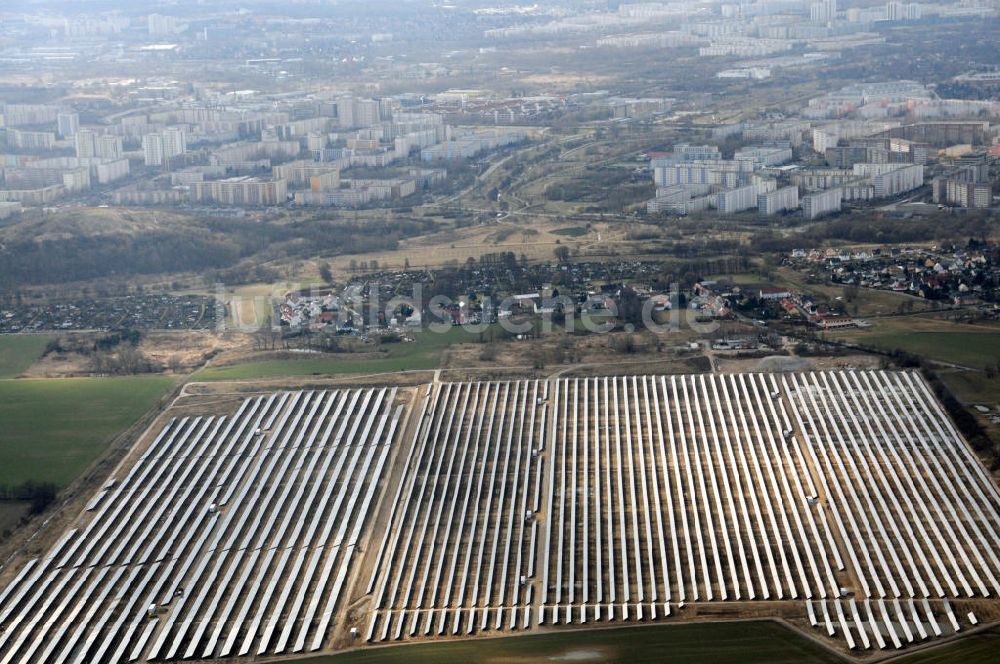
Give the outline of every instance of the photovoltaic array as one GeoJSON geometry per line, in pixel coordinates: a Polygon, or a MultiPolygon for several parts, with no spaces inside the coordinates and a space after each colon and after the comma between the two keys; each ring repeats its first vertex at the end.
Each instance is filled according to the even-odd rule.
{"type": "Polygon", "coordinates": [[[798,373],[638,376],[440,383],[398,392],[396,388],[288,392],[246,398],[231,416],[181,417],[168,422],[138,457],[98,492],[74,524],[45,555],[22,565],[0,593],[0,662],[110,662],[251,656],[320,650],[349,633],[373,642],[530,629],[540,626],[665,619],[691,609],[788,601],[804,620],[852,648],[893,648],[958,631],[978,618],[961,603],[1000,596],[1000,493],[918,374],[906,372],[831,371],[798,373]]]}

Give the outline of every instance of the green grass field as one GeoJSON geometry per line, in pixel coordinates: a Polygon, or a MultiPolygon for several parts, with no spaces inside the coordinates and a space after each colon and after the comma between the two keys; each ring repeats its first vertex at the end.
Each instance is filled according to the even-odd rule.
{"type": "Polygon", "coordinates": [[[995,629],[965,637],[955,642],[921,652],[896,660],[897,664],[950,664],[954,662],[962,662],[962,664],[994,664],[998,659],[997,654],[1000,650],[1000,634],[995,629]]]}
{"type": "Polygon", "coordinates": [[[24,371],[36,360],[40,357],[51,337],[50,335],[36,334],[29,335],[0,335],[0,378],[12,378],[24,371]]]}
{"type": "Polygon", "coordinates": [[[323,374],[369,374],[390,372],[438,369],[440,362],[441,352],[452,344],[478,341],[478,336],[459,327],[453,327],[443,334],[426,331],[419,333],[414,342],[387,344],[385,352],[375,357],[360,359],[350,354],[314,354],[303,359],[269,360],[206,368],[192,375],[192,380],[239,380],[263,377],[293,376],[323,374]]]}
{"type": "Polygon", "coordinates": [[[61,487],[71,482],[102,452],[115,435],[129,426],[154,404],[173,384],[173,379],[160,376],[142,377],[52,379],[48,380],[0,380],[0,484],[15,485],[27,480],[55,483],[61,487]]]}
{"type": "Polygon", "coordinates": [[[860,343],[890,350],[899,349],[927,358],[978,368],[994,363],[1000,355],[1000,333],[981,332],[948,332],[900,331],[884,334],[878,333],[856,337],[860,343]]]}
{"type": "Polygon", "coordinates": [[[758,284],[767,283],[766,279],[760,275],[748,273],[732,273],[728,274],[722,274],[708,275],[702,278],[706,280],[727,281],[739,285],[758,284]]]}
{"type": "Polygon", "coordinates": [[[569,227],[561,228],[551,231],[552,235],[557,235],[569,237],[579,237],[585,235],[590,231],[585,227],[574,226],[576,227],[569,227]]]}
{"type": "Polygon", "coordinates": [[[988,405],[1000,404],[1000,380],[987,378],[984,373],[948,369],[937,372],[939,377],[944,381],[952,392],[961,402],[969,404],[981,404],[988,405]]]}
{"type": "Polygon", "coordinates": [[[776,622],[754,622],[680,624],[598,630],[575,630],[502,638],[365,649],[337,655],[291,660],[297,664],[473,664],[479,663],[569,661],[636,664],[670,662],[674,664],[711,662],[721,664],[730,662],[743,664],[792,662],[799,663],[846,662],[776,622]]]}
{"type": "Polygon", "coordinates": [[[413,358],[398,358],[390,357],[361,360],[324,358],[315,359],[269,360],[207,368],[195,374],[191,379],[204,381],[235,380],[289,376],[301,376],[331,374],[365,374],[395,372],[406,370],[427,370],[436,369],[438,365],[437,358],[428,356],[413,358]]]}

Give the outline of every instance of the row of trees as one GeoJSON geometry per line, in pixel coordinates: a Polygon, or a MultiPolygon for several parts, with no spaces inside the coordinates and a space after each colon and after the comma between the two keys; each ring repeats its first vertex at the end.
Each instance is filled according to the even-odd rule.
{"type": "Polygon", "coordinates": [[[268,219],[252,224],[243,219],[211,219],[195,221],[176,228],[131,234],[77,235],[39,240],[33,237],[9,238],[0,244],[0,290],[15,292],[19,286],[94,280],[109,277],[180,272],[201,272],[229,283],[278,277],[262,262],[290,258],[301,258],[324,254],[364,253],[396,249],[400,239],[424,233],[431,227],[431,222],[406,217],[350,221],[330,212],[294,220],[268,219]]]}
{"type": "Polygon", "coordinates": [[[26,501],[30,503],[30,512],[34,514],[41,512],[54,501],[58,493],[58,486],[50,482],[38,482],[31,479],[16,485],[0,485],[0,500],[7,500],[26,501]]]}
{"type": "Polygon", "coordinates": [[[140,351],[137,347],[130,345],[124,345],[113,351],[103,351],[94,353],[91,357],[90,362],[91,371],[98,374],[123,375],[132,375],[146,373],[154,373],[162,371],[163,367],[140,351]]]}
{"type": "Polygon", "coordinates": [[[88,358],[89,370],[94,373],[116,375],[131,375],[143,373],[155,373],[163,370],[162,366],[144,354],[138,347],[142,337],[141,332],[133,329],[124,329],[100,336],[95,339],[86,335],[72,335],[64,337],[56,337],[48,342],[43,354],[76,354],[88,358]]]}
{"type": "Polygon", "coordinates": [[[96,279],[112,275],[152,274],[169,272],[198,271],[211,267],[230,265],[239,259],[240,248],[229,240],[204,233],[190,232],[150,232],[137,236],[124,235],[91,237],[81,236],[46,240],[39,242],[34,239],[8,241],[0,245],[0,284],[8,286],[60,283],[96,279]]]}
{"type": "Polygon", "coordinates": [[[928,241],[987,237],[991,222],[988,213],[970,211],[955,215],[948,215],[948,224],[942,224],[937,214],[922,218],[903,219],[893,218],[873,218],[867,214],[863,219],[852,217],[840,218],[804,229],[800,233],[789,235],[769,230],[758,233],[751,240],[751,247],[757,252],[779,252],[786,253],[797,248],[818,246],[828,240],[843,240],[854,243],[902,244],[928,241]]]}

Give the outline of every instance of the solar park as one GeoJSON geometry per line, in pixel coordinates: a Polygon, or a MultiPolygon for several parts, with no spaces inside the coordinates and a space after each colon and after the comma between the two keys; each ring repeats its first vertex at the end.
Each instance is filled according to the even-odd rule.
{"type": "Polygon", "coordinates": [[[662,375],[426,384],[416,388],[329,389],[247,396],[233,412],[173,417],[149,435],[150,442],[116,472],[43,556],[17,562],[0,577],[0,662],[118,662],[247,657],[310,652],[401,641],[470,638],[478,635],[729,616],[783,616],[836,649],[857,654],[891,651],[963,632],[1000,616],[1000,492],[918,374],[883,370],[771,374],[662,375]]]}

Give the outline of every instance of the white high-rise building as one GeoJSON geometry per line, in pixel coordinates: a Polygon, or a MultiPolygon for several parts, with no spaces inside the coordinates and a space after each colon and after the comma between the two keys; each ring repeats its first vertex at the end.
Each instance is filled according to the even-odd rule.
{"type": "Polygon", "coordinates": [[[338,126],[342,128],[350,128],[355,126],[354,111],[354,99],[350,97],[344,97],[337,100],[336,104],[338,120],[338,126]]]}
{"type": "Polygon", "coordinates": [[[91,130],[81,129],[74,135],[74,145],[77,158],[91,158],[95,157],[114,160],[121,159],[123,155],[123,146],[121,137],[113,135],[100,135],[91,130]]]}
{"type": "Polygon", "coordinates": [[[900,167],[873,175],[872,180],[875,196],[879,198],[895,196],[915,189],[923,185],[923,165],[913,165],[900,167]]]}
{"type": "Polygon", "coordinates": [[[836,19],[837,9],[837,4],[836,0],[821,0],[810,5],[810,20],[814,22],[828,22],[836,19]]]}
{"type": "Polygon", "coordinates": [[[186,141],[186,133],[184,129],[172,127],[162,130],[164,155],[168,158],[180,155],[185,154],[187,150],[186,141]]]}
{"type": "Polygon", "coordinates": [[[887,20],[892,21],[919,20],[922,16],[922,6],[918,3],[904,3],[896,0],[892,0],[885,5],[885,16],[887,20]]]}
{"type": "Polygon", "coordinates": [[[757,198],[758,194],[757,187],[753,184],[720,192],[716,196],[716,206],[721,213],[734,213],[751,209],[757,206],[757,198]]]}
{"type": "Polygon", "coordinates": [[[380,109],[379,102],[375,100],[357,100],[355,103],[355,122],[357,126],[364,127],[370,127],[378,124],[380,117],[380,109]]]}
{"type": "Polygon", "coordinates": [[[147,24],[149,35],[154,36],[173,35],[179,33],[179,23],[177,18],[173,16],[154,14],[150,14],[147,18],[147,24]]]}
{"type": "Polygon", "coordinates": [[[812,130],[812,139],[814,151],[820,154],[825,154],[827,148],[836,147],[839,141],[839,137],[836,133],[817,128],[812,130]]]}
{"type": "Polygon", "coordinates": [[[74,137],[75,153],[78,158],[88,158],[97,156],[97,133],[91,130],[81,129],[76,132],[74,137]]]}
{"type": "Polygon", "coordinates": [[[64,139],[72,137],[79,129],[79,117],[78,113],[72,112],[62,112],[57,115],[57,129],[59,137],[64,139]]]}
{"type": "Polygon", "coordinates": [[[824,215],[840,211],[842,205],[843,191],[840,187],[805,196],[801,200],[803,210],[803,214],[806,219],[814,219],[824,215]]]}
{"type": "Polygon", "coordinates": [[[149,134],[142,137],[142,144],[144,156],[144,163],[148,166],[161,166],[164,162],[164,151],[163,138],[161,134],[149,134]]]}
{"type": "Polygon", "coordinates": [[[123,150],[122,137],[114,135],[102,135],[97,138],[95,147],[97,156],[106,159],[116,160],[122,158],[123,150]]]}
{"type": "Polygon", "coordinates": [[[160,166],[165,164],[169,159],[186,153],[186,132],[180,128],[172,127],[165,129],[160,133],[144,135],[142,141],[144,156],[144,163],[148,166],[160,166]]]}
{"type": "Polygon", "coordinates": [[[798,187],[794,186],[789,186],[767,193],[758,195],[758,210],[761,215],[771,216],[785,210],[791,210],[799,207],[798,187]]]}

